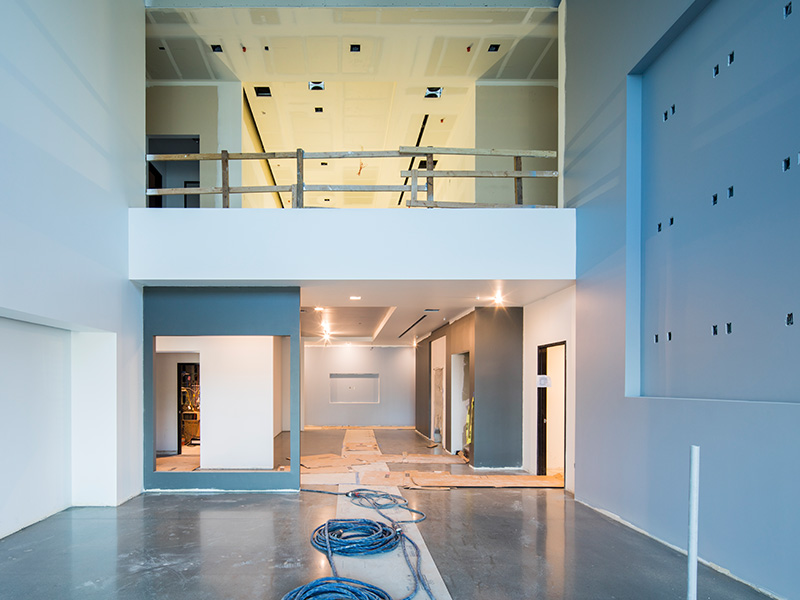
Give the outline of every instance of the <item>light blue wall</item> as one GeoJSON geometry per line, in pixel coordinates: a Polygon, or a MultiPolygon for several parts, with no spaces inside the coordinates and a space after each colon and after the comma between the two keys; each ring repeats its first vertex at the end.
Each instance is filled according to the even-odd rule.
{"type": "Polygon", "coordinates": [[[399,348],[363,347],[352,346],[316,347],[306,346],[304,357],[304,413],[306,425],[329,426],[355,425],[360,426],[414,426],[414,349],[410,347],[399,348]],[[330,404],[330,373],[361,374],[378,374],[380,381],[380,402],[376,404],[330,404]]]}
{"type": "MultiPolygon", "coordinates": [[[[626,397],[626,282],[638,280],[637,272],[626,273],[626,252],[639,247],[641,237],[626,238],[626,227],[638,224],[626,222],[627,179],[635,183],[638,177],[626,170],[626,134],[637,124],[629,123],[627,77],[663,37],[674,39],[673,27],[687,11],[698,13],[708,2],[641,2],[634,0],[567,0],[567,43],[565,182],[567,203],[577,210],[577,266],[576,499],[616,514],[660,539],[684,548],[686,544],[689,445],[701,445],[700,556],[730,570],[735,576],[785,597],[800,596],[800,577],[794,565],[800,520],[795,501],[800,495],[799,443],[800,406],[766,401],[791,387],[790,375],[780,372],[745,383],[744,401],[736,401],[736,379],[752,377],[747,369],[725,366],[726,381],[713,381],[704,368],[716,368],[717,360],[705,352],[693,356],[688,392],[703,389],[706,396],[719,395],[718,399],[626,397]]],[[[735,118],[721,111],[719,136],[731,136],[726,152],[742,161],[728,173],[697,169],[668,182],[703,199],[732,176],[743,191],[751,188],[749,227],[758,236],[769,235],[777,217],[765,217],[772,199],[781,194],[774,178],[747,171],[771,148],[743,146],[748,111],[735,118]]],[[[764,307],[747,300],[753,286],[738,258],[717,257],[728,278],[730,311],[720,310],[720,324],[765,318],[764,307]]],[[[721,48],[734,42],[738,31],[721,16],[703,46],[674,66],[683,76],[697,68],[708,74],[721,48]]],[[[772,80],[751,91],[748,110],[767,114],[780,100],[782,84],[772,80]]],[[[672,251],[709,250],[716,236],[699,231],[694,237],[681,239],[680,229],[673,229],[672,251]]],[[[768,12],[778,22],[784,1],[736,2],[726,0],[706,9],[727,13],[745,5],[768,12]]],[[[699,91],[691,82],[675,83],[667,87],[676,93],[676,117],[692,113],[684,108],[699,91]]],[[[678,317],[703,323],[709,319],[703,300],[669,308],[678,317]]],[[[703,128],[686,127],[683,141],[674,151],[687,152],[704,144],[703,128]]],[[[660,290],[645,271],[646,298],[662,298],[676,291],[671,280],[660,290]]],[[[693,207],[674,216],[684,235],[700,220],[693,207]]],[[[778,36],[768,35],[772,53],[791,53],[778,36]]],[[[637,339],[648,338],[652,332],[638,332],[639,319],[631,318],[637,339]]],[[[753,360],[769,364],[758,352],[771,352],[770,348],[753,348],[753,360]]],[[[739,28],[756,17],[739,16],[739,28]]],[[[788,21],[776,24],[798,29],[798,23],[788,21]]],[[[650,225],[654,214],[644,217],[644,226],[650,225]]],[[[777,158],[763,163],[777,168],[777,158]]],[[[748,55],[736,56],[746,66],[748,55]]],[[[787,350],[798,357],[796,344],[787,350]]],[[[666,183],[655,181],[657,192],[666,183]]],[[[797,277],[783,270],[783,278],[797,277]]],[[[652,207],[659,215],[670,212],[652,207]]]]}

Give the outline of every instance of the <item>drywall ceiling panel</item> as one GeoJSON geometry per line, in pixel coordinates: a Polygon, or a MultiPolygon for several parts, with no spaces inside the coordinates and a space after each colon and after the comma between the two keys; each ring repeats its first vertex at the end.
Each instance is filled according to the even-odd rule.
{"type": "Polygon", "coordinates": [[[432,43],[429,58],[425,71],[425,76],[435,76],[438,72],[440,63],[441,63],[447,40],[443,37],[436,37],[432,43]]]}
{"type": "Polygon", "coordinates": [[[324,37],[311,37],[306,39],[307,59],[307,71],[313,74],[329,74],[338,73],[340,69],[339,65],[340,47],[339,38],[335,37],[326,36],[324,37]]]}
{"type": "Polygon", "coordinates": [[[471,65],[475,56],[472,51],[477,45],[477,40],[473,38],[460,37],[447,39],[435,74],[437,75],[462,77],[467,75],[470,70],[471,65]]]}
{"type": "Polygon", "coordinates": [[[214,78],[214,74],[210,71],[205,59],[202,53],[205,52],[205,47],[201,49],[200,42],[197,38],[174,38],[165,40],[183,78],[187,80],[208,80],[214,78]]]}
{"type": "Polygon", "coordinates": [[[480,77],[496,64],[503,59],[510,49],[513,43],[513,38],[490,37],[482,39],[473,49],[472,52],[476,53],[474,61],[471,65],[469,75],[476,78],[480,77]],[[495,44],[499,45],[499,49],[495,52],[488,52],[490,44],[495,44]]]}
{"type": "MultiPolygon", "coordinates": [[[[506,60],[497,63],[498,70],[492,75],[488,75],[501,79],[527,79],[531,70],[547,48],[551,41],[551,38],[528,37],[520,40],[510,53],[506,60]]],[[[490,69],[489,73],[493,73],[494,69],[490,69]]]]}
{"type": "Polygon", "coordinates": [[[364,74],[377,72],[380,61],[382,49],[382,45],[379,39],[358,36],[360,37],[345,37],[342,41],[342,72],[348,74],[364,74]],[[360,45],[360,51],[356,52],[351,52],[351,44],[360,45]]]}
{"type": "Polygon", "coordinates": [[[343,194],[343,204],[346,206],[369,206],[375,204],[375,194],[367,193],[348,192],[343,194]]]}
{"type": "Polygon", "coordinates": [[[161,40],[149,37],[146,41],[146,58],[147,72],[151,80],[171,80],[180,79],[179,75],[172,63],[165,43],[161,40]]]}
{"type": "Polygon", "coordinates": [[[306,65],[304,47],[302,38],[292,37],[278,37],[272,39],[270,46],[270,51],[275,69],[275,73],[283,75],[293,75],[305,73],[305,69],[306,65]]]}
{"type": "Polygon", "coordinates": [[[250,18],[250,22],[255,25],[276,25],[281,23],[278,11],[276,8],[254,8],[249,10],[250,18]]]}
{"type": "Polygon", "coordinates": [[[332,19],[334,23],[349,24],[378,24],[380,21],[380,9],[374,9],[368,8],[364,9],[356,8],[350,8],[346,9],[334,9],[332,19]]]}
{"type": "Polygon", "coordinates": [[[147,14],[153,24],[166,25],[187,24],[186,18],[180,12],[172,10],[148,10],[147,14]]]}
{"type": "Polygon", "coordinates": [[[522,23],[527,19],[529,8],[495,9],[473,8],[456,10],[445,8],[410,8],[405,10],[399,9],[380,12],[380,22],[384,24],[437,24],[450,25],[454,23],[465,24],[511,24],[522,23]]]}

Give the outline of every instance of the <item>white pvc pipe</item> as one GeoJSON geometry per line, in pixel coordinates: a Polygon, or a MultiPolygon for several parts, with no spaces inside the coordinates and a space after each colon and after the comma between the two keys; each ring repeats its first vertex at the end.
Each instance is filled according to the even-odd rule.
{"type": "Polygon", "coordinates": [[[698,539],[699,508],[699,454],[700,450],[699,446],[691,445],[690,462],[689,512],[688,562],[687,595],[687,600],[697,600],[697,594],[698,539]]]}

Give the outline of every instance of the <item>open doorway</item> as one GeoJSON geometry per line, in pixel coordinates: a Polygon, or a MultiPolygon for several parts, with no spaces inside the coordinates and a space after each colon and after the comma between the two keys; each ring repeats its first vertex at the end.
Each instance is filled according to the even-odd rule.
{"type": "Polygon", "coordinates": [[[548,376],[548,385],[538,387],[537,436],[537,475],[564,475],[566,460],[566,341],[538,347],[538,374],[548,376]]]}
{"type": "Polygon", "coordinates": [[[443,448],[447,448],[446,425],[447,411],[445,390],[447,378],[446,363],[446,337],[441,337],[431,342],[431,429],[431,438],[434,442],[441,443],[443,448]]]}
{"type": "Polygon", "coordinates": [[[196,362],[188,363],[179,362],[177,366],[178,396],[178,454],[182,454],[185,446],[195,447],[200,445],[200,387],[199,370],[200,364],[196,362]]]}
{"type": "Polygon", "coordinates": [[[470,366],[469,361],[469,353],[451,354],[451,379],[450,420],[451,442],[447,449],[454,454],[463,451],[466,441],[466,429],[470,398],[471,397],[469,373],[470,366]]]}
{"type": "MultiPolygon", "coordinates": [[[[200,161],[155,161],[148,164],[148,188],[183,188],[200,187],[200,161]]],[[[198,135],[179,136],[167,135],[152,135],[147,138],[148,154],[193,154],[199,152],[200,142],[198,135]]],[[[149,196],[147,206],[150,208],[198,208],[200,204],[200,194],[176,194],[163,196],[149,196]]]]}

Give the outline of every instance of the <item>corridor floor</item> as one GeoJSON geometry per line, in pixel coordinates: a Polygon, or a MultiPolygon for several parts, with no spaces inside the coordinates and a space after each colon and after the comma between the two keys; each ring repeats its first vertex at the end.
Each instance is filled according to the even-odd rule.
{"type": "MultiPolygon", "coordinates": [[[[337,497],[301,491],[297,493],[239,494],[143,494],[116,508],[71,508],[0,540],[0,599],[130,599],[211,600],[277,599],[297,586],[330,574],[326,558],[309,545],[312,530],[336,514],[337,497]]],[[[413,506],[429,516],[418,528],[453,600],[584,599],[678,600],[685,597],[685,557],[573,500],[567,492],[550,489],[466,489],[401,491],[413,506]]],[[[727,600],[768,598],[748,587],[701,565],[698,598],[727,600]]],[[[409,449],[409,433],[374,431],[382,452],[416,451],[428,446],[420,435],[409,449]]],[[[343,441],[344,431],[330,430],[301,440],[304,453],[330,452],[343,441]]],[[[332,492],[337,486],[319,486],[332,492]]]]}

